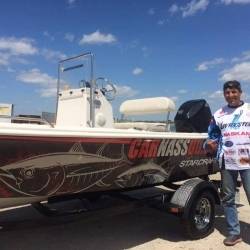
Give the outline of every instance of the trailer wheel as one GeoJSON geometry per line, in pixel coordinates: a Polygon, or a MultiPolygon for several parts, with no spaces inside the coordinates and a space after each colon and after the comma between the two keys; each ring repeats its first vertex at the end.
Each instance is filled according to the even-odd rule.
{"type": "Polygon", "coordinates": [[[184,225],[186,232],[190,238],[195,239],[199,239],[205,237],[210,234],[214,230],[215,212],[215,199],[213,195],[208,191],[204,191],[194,198],[192,203],[190,207],[188,209],[187,214],[183,220],[184,225]]]}

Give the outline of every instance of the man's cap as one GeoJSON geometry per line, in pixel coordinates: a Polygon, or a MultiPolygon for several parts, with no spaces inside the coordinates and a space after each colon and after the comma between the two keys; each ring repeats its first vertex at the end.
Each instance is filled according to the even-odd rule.
{"type": "Polygon", "coordinates": [[[228,81],[224,83],[223,87],[223,91],[224,91],[228,88],[232,89],[233,88],[238,89],[241,93],[242,91],[240,82],[239,82],[235,80],[231,80],[233,81],[228,81]]]}

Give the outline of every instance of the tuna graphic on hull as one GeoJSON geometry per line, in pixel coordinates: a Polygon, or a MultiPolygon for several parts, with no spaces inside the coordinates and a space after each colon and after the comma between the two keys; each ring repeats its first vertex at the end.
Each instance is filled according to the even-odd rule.
{"type": "Polygon", "coordinates": [[[124,154],[124,147],[122,144],[122,156],[118,159],[114,159],[103,156],[101,154],[106,145],[105,144],[100,147],[97,154],[85,153],[80,143],[75,143],[69,152],[61,152],[41,155],[33,157],[14,163],[3,166],[0,170],[0,181],[5,184],[8,188],[22,196],[48,196],[56,194],[62,194],[68,192],[80,192],[93,186],[102,184],[102,180],[107,176],[115,169],[129,164],[129,163],[124,154]]]}

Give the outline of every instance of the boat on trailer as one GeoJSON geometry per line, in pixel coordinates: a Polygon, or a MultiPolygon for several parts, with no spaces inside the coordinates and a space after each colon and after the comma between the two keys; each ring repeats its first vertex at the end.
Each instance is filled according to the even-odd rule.
{"type": "MultiPolygon", "coordinates": [[[[167,115],[166,123],[127,122],[119,123],[114,123],[112,107],[109,98],[110,92],[115,92],[115,85],[101,86],[97,85],[99,78],[95,79],[93,72],[93,53],[86,53],[60,61],[58,68],[57,107],[55,123],[39,120],[39,124],[23,123],[14,123],[12,116],[9,123],[0,123],[0,208],[3,208],[31,203],[38,204],[42,201],[59,197],[82,196],[111,191],[123,191],[159,185],[172,186],[176,182],[191,179],[187,184],[182,186],[171,195],[172,212],[173,211],[189,206],[189,211],[193,205],[193,193],[198,197],[206,191],[202,200],[201,208],[205,206],[206,211],[202,211],[207,217],[202,219],[212,220],[205,224],[205,229],[197,229],[199,237],[212,229],[213,203],[218,200],[214,185],[207,180],[207,175],[218,172],[218,167],[215,163],[213,155],[208,155],[203,148],[203,143],[207,137],[206,130],[211,113],[207,103],[203,100],[195,100],[187,102],[180,107],[175,117],[176,131],[169,131],[169,113],[175,111],[175,104],[170,98],[162,97],[128,100],[121,104],[120,110],[123,115],[132,115],[160,113],[167,115]],[[62,78],[63,74],[85,66],[86,61],[90,67],[90,81],[82,81],[77,88],[62,87],[65,82],[62,78]],[[75,64],[82,60],[85,62],[79,64],[75,64]],[[198,176],[202,179],[192,179],[198,176]],[[206,190],[211,190],[212,195],[206,190]],[[68,66],[69,62],[74,66],[68,66]]],[[[197,219],[193,214],[193,220],[197,219]]]]}

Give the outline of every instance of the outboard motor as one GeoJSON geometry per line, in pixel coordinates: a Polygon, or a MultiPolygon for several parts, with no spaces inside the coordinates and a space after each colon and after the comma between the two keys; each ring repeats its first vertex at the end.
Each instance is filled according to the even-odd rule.
{"type": "Polygon", "coordinates": [[[182,104],[178,110],[174,120],[176,131],[177,132],[194,132],[203,133],[207,132],[210,120],[211,120],[212,116],[210,108],[206,100],[202,99],[198,99],[196,100],[191,100],[186,102],[182,104]]]}

